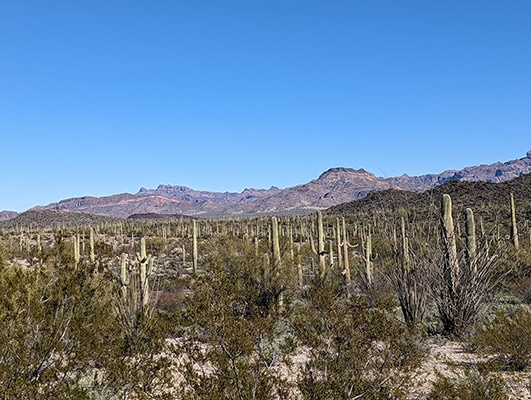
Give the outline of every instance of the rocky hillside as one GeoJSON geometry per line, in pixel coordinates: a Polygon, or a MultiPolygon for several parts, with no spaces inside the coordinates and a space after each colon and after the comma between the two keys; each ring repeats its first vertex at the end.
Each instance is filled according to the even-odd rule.
{"type": "Polygon", "coordinates": [[[362,169],[356,170],[349,168],[332,168],[310,182],[282,190],[275,187],[268,189],[246,189],[240,193],[197,191],[183,186],[161,185],[154,189],[142,189],[136,194],[126,193],[103,197],[85,197],[68,199],[34,209],[43,210],[72,211],[126,218],[134,214],[175,214],[205,217],[251,216],[270,214],[296,214],[312,212],[318,209],[324,209],[343,203],[363,198],[370,193],[390,189],[406,190],[420,192],[424,191],[447,182],[460,181],[503,182],[531,173],[531,150],[524,158],[487,165],[473,166],[460,170],[449,170],[441,173],[412,177],[405,175],[392,178],[382,178],[362,169]]]}
{"type": "Polygon", "coordinates": [[[31,229],[39,229],[63,227],[73,227],[77,226],[102,224],[121,221],[120,219],[113,217],[98,215],[74,212],[50,210],[30,210],[19,214],[15,218],[8,220],[0,221],[0,228],[5,229],[13,229],[17,227],[23,227],[31,229]]]}
{"type": "Polygon", "coordinates": [[[529,150],[524,158],[503,162],[497,162],[492,164],[467,167],[461,170],[449,170],[445,171],[440,174],[429,174],[416,177],[410,177],[406,174],[399,177],[389,178],[389,182],[394,187],[415,191],[421,191],[452,181],[490,182],[494,183],[508,181],[523,175],[531,173],[531,150],[529,150]]]}
{"type": "Polygon", "coordinates": [[[0,211],[0,221],[9,220],[16,217],[18,214],[18,213],[13,211],[9,211],[3,210],[5,211],[0,211]]]}
{"type": "MultiPolygon", "coordinates": [[[[509,213],[510,193],[513,193],[516,203],[522,205],[519,211],[525,213],[528,208],[531,213],[531,173],[509,181],[497,183],[489,182],[451,181],[434,187],[424,192],[415,192],[403,190],[391,189],[379,192],[375,192],[358,201],[352,201],[334,206],[326,210],[326,214],[348,214],[375,210],[424,209],[434,207],[437,211],[443,194],[448,193],[452,198],[452,202],[455,208],[462,209],[469,207],[475,210],[505,210],[505,214],[509,213]]],[[[522,215],[523,218],[528,218],[528,215],[522,215]]]]}

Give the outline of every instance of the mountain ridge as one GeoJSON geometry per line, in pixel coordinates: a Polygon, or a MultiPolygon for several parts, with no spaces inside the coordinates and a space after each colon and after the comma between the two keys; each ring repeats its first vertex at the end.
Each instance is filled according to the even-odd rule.
{"type": "Polygon", "coordinates": [[[531,173],[531,149],[524,158],[503,162],[466,167],[460,170],[446,170],[439,174],[429,174],[411,177],[405,174],[397,177],[385,178],[378,177],[362,168],[334,167],[325,171],[317,178],[306,183],[283,189],[274,186],[269,189],[244,189],[241,193],[197,191],[186,186],[163,184],[154,189],[141,188],[136,194],[124,193],[100,197],[86,196],[61,200],[47,205],[34,207],[30,210],[46,210],[67,211],[126,218],[135,214],[175,214],[199,217],[236,217],[309,213],[366,197],[370,193],[389,189],[393,189],[421,192],[444,183],[456,180],[490,182],[504,182],[531,173]]]}

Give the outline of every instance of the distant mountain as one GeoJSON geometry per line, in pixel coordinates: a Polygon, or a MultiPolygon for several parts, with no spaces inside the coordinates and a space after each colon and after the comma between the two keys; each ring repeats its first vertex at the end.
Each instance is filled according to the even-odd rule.
{"type": "Polygon", "coordinates": [[[332,168],[323,173],[316,179],[304,184],[285,189],[279,192],[242,205],[232,210],[232,215],[294,214],[309,213],[318,209],[322,209],[345,202],[362,198],[371,192],[388,189],[390,185],[388,181],[362,169],[357,170],[349,168],[332,168]]]}
{"type": "Polygon", "coordinates": [[[474,181],[498,183],[511,180],[520,176],[531,173],[531,150],[529,150],[524,158],[519,159],[506,162],[497,162],[493,164],[467,167],[461,170],[449,170],[445,171],[440,174],[431,174],[414,177],[410,177],[405,174],[399,177],[389,178],[390,183],[394,186],[404,189],[415,191],[421,191],[426,190],[431,187],[437,186],[448,182],[457,180],[474,182],[474,181]]]}
{"type": "Polygon", "coordinates": [[[84,197],[67,199],[45,206],[34,207],[38,210],[50,209],[55,210],[80,212],[126,218],[135,214],[175,214],[195,216],[218,216],[231,214],[230,210],[235,207],[280,192],[279,188],[273,187],[267,190],[263,189],[246,189],[240,193],[225,193],[198,191],[182,186],[161,185],[156,189],[148,189],[142,188],[136,195],[126,193],[102,197],[84,197]]]}
{"type": "Polygon", "coordinates": [[[5,211],[0,211],[0,221],[9,220],[16,217],[18,214],[17,212],[4,210],[5,211]]]}
{"type": "Polygon", "coordinates": [[[387,210],[410,209],[414,208],[425,209],[431,205],[435,205],[437,209],[443,194],[448,193],[452,198],[453,207],[463,209],[470,206],[474,211],[491,210],[494,205],[509,211],[510,193],[514,193],[516,203],[526,202],[531,204],[531,172],[511,180],[497,183],[489,182],[454,180],[431,188],[423,192],[416,192],[404,190],[390,189],[378,192],[374,192],[359,201],[353,201],[336,205],[324,211],[328,214],[345,214],[375,210],[387,210]]]}
{"type": "Polygon", "coordinates": [[[422,192],[447,182],[460,181],[503,182],[531,173],[531,151],[527,151],[526,157],[502,163],[467,167],[461,170],[450,170],[437,174],[431,174],[414,177],[406,175],[390,178],[382,178],[362,169],[357,170],[349,168],[332,168],[310,182],[281,190],[275,186],[269,189],[246,189],[240,193],[197,191],[183,186],[161,185],[154,189],[142,189],[136,194],[126,193],[103,197],[85,197],[68,199],[36,208],[38,210],[72,211],[126,218],[134,214],[175,214],[199,217],[220,217],[253,216],[273,214],[296,214],[309,213],[319,209],[325,209],[343,203],[363,198],[370,193],[390,189],[404,190],[422,192]]]}

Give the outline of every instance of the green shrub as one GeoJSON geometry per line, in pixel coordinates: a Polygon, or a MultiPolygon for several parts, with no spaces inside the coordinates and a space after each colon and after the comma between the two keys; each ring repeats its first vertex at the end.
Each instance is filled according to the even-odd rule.
{"type": "Polygon", "coordinates": [[[303,295],[302,300],[293,316],[293,322],[300,340],[309,350],[309,360],[298,377],[298,387],[304,399],[350,399],[354,398],[375,399],[396,399],[405,398],[407,386],[413,373],[420,365],[425,353],[421,338],[398,321],[388,310],[374,307],[363,296],[353,296],[347,298],[343,287],[338,280],[313,281],[303,295]]]}
{"type": "Polygon", "coordinates": [[[505,370],[522,371],[528,367],[531,361],[531,309],[525,306],[521,306],[511,313],[497,312],[481,326],[477,328],[475,334],[470,340],[470,348],[477,352],[492,357],[488,364],[492,367],[505,370]]]}
{"type": "Polygon", "coordinates": [[[2,325],[0,332],[0,399],[81,399],[122,397],[133,398],[145,398],[156,392],[160,394],[168,370],[166,360],[159,356],[164,342],[164,326],[156,319],[138,315],[132,328],[121,324],[115,305],[118,292],[112,275],[96,273],[86,265],[75,268],[55,253],[54,262],[36,269],[25,269],[18,267],[5,267],[0,275],[0,318],[2,325]]]}
{"type": "Polygon", "coordinates": [[[457,379],[453,377],[447,377],[439,373],[428,396],[428,400],[507,400],[509,399],[504,381],[499,377],[482,373],[476,370],[466,370],[464,377],[457,379]]]}
{"type": "Polygon", "coordinates": [[[273,399],[286,398],[286,383],[274,366],[278,364],[284,351],[290,350],[289,331],[277,323],[275,307],[280,292],[275,282],[264,279],[261,271],[262,259],[254,254],[254,249],[242,243],[237,243],[233,240],[224,239],[212,245],[213,257],[205,262],[207,272],[198,276],[192,287],[192,294],[185,300],[185,308],[180,321],[185,336],[179,339],[174,349],[175,355],[183,360],[178,368],[185,381],[178,387],[180,399],[273,399]]]}

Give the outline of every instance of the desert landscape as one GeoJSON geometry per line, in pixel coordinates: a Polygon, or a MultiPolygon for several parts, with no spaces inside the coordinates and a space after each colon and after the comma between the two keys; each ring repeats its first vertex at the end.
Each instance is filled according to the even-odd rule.
{"type": "MultiPolygon", "coordinates": [[[[366,186],[364,198],[359,196],[359,172],[333,170],[338,192],[312,182],[322,193],[299,191],[315,198],[343,199],[347,187],[355,199],[319,211],[294,213],[288,207],[283,215],[200,217],[181,214],[140,213],[122,217],[65,210],[53,205],[14,214],[0,223],[1,310],[2,316],[0,379],[4,398],[178,399],[317,399],[340,398],[401,399],[531,399],[531,307],[531,173],[499,183],[453,179],[424,191],[366,186]]],[[[131,208],[121,196],[113,211],[131,208]]],[[[74,199],[55,204],[71,204],[74,199]]]]}

